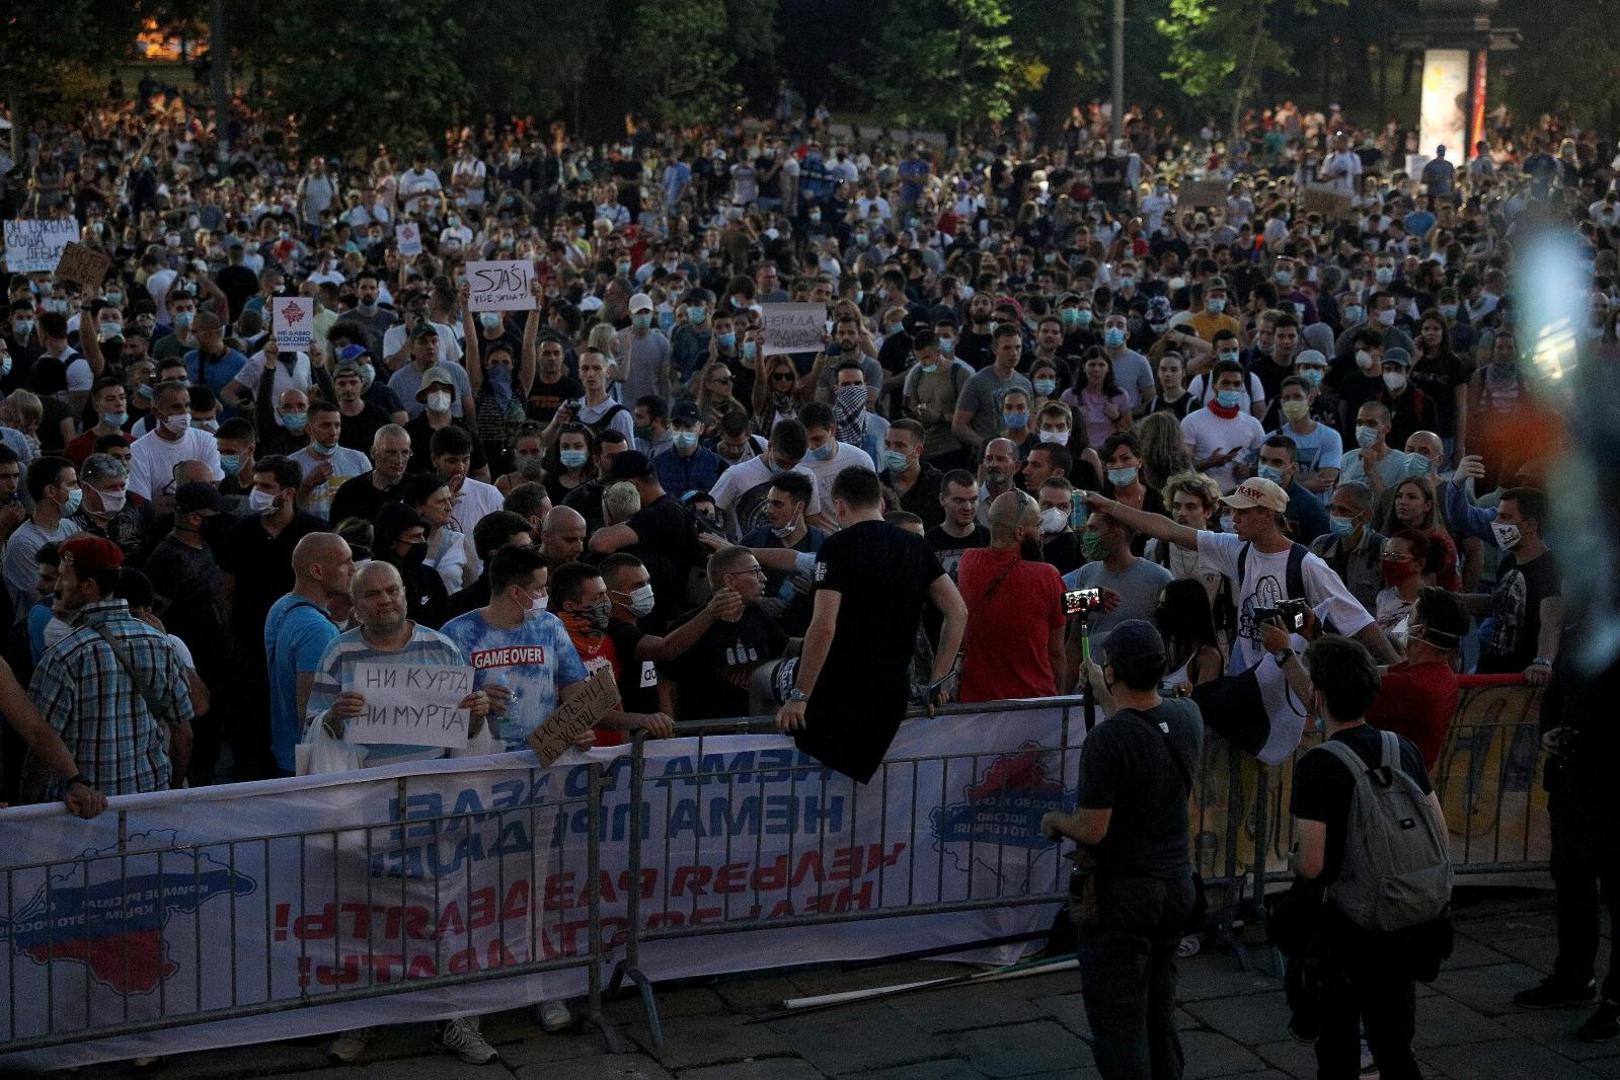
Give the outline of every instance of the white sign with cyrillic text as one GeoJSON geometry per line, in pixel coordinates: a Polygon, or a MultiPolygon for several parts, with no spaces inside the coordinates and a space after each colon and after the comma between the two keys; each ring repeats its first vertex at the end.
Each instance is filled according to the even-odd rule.
{"type": "Polygon", "coordinates": [[[344,739],[350,743],[465,748],[468,744],[470,713],[460,705],[473,690],[474,668],[463,666],[365,662],[356,664],[345,690],[359,692],[365,699],[361,714],[345,723],[344,739]]]}

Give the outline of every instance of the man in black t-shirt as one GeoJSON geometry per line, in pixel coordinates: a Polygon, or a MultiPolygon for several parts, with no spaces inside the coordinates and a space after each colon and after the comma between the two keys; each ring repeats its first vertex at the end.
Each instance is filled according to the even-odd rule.
{"type": "MultiPolygon", "coordinates": [[[[799,747],[825,764],[865,784],[876,773],[911,700],[909,670],[923,608],[929,601],[943,613],[944,623],[932,673],[932,685],[941,684],[952,669],[966,623],[966,606],[923,538],[882,520],[881,483],[873,470],[851,466],[835,477],[830,498],[842,528],[824,542],[815,559],[813,616],[798,664],[785,673],[793,680],[777,715],[780,730],[794,734],[799,747]]],[[[793,565],[796,552],[771,552],[793,565]]]]}
{"type": "Polygon", "coordinates": [[[790,642],[784,631],[757,606],[763,590],[764,573],[750,548],[726,547],[709,557],[708,580],[717,595],[728,590],[741,601],[741,609],[729,601],[725,613],[709,625],[701,636],[676,662],[661,670],[676,683],[677,720],[729,718],[750,715],[751,689],[756,669],[783,656],[790,642]]]}
{"type": "Polygon", "coordinates": [[[665,493],[647,456],[637,450],[625,450],[612,457],[604,484],[627,480],[637,488],[642,508],[624,522],[599,528],[590,537],[589,550],[600,555],[622,550],[635,554],[646,566],[654,592],[655,607],[647,626],[655,630],[670,625],[674,617],[684,608],[689,574],[703,560],[703,551],[692,516],[679,500],[665,493]]]}
{"type": "Polygon", "coordinates": [[[1079,932],[1078,952],[1085,1010],[1094,1036],[1094,1055],[1103,1076],[1180,1076],[1184,1061],[1175,1021],[1175,954],[1194,900],[1187,808],[1193,773],[1201,761],[1202,720],[1197,706],[1188,699],[1161,699],[1156,689],[1164,674],[1166,656],[1162,638],[1150,622],[1133,618],[1122,623],[1109,635],[1099,680],[1111,692],[1115,707],[1111,716],[1087,735],[1080,761],[1080,796],[1076,813],[1048,812],[1041,829],[1054,840],[1064,836],[1078,843],[1070,906],[1079,932]]]}
{"type": "Polygon", "coordinates": [[[1491,617],[1490,633],[1482,643],[1478,671],[1483,674],[1522,673],[1530,685],[1542,685],[1549,680],[1564,614],[1559,575],[1542,531],[1549,512],[1544,494],[1535,488],[1518,487],[1503,491],[1491,529],[1498,545],[1506,553],[1498,566],[1496,588],[1489,594],[1477,594],[1464,597],[1472,614],[1491,617]]]}
{"type": "Polygon", "coordinates": [[[666,636],[660,637],[643,630],[639,623],[654,609],[656,593],[646,566],[632,554],[617,553],[604,558],[599,567],[612,603],[611,620],[607,632],[619,660],[618,683],[624,711],[674,714],[674,703],[669,684],[660,679],[659,664],[676,661],[702,637],[717,620],[740,617],[744,605],[736,591],[724,588],[714,591],[707,605],[666,636]]]}
{"type": "MultiPolygon", "coordinates": [[[[1322,907],[1320,1034],[1315,1045],[1320,1077],[1358,1076],[1360,1031],[1362,1027],[1381,1076],[1390,1080],[1417,1080],[1420,1076],[1411,1045],[1415,1029],[1415,979],[1409,947],[1395,934],[1361,928],[1329,903],[1322,907]]],[[[1346,843],[1351,803],[1358,778],[1331,752],[1318,747],[1301,756],[1295,768],[1291,805],[1298,842],[1292,860],[1297,875],[1324,889],[1338,878],[1346,843]]],[[[1347,745],[1371,769],[1382,760],[1382,733],[1363,720],[1379,691],[1381,679],[1371,654],[1360,643],[1329,634],[1312,643],[1304,657],[1313,688],[1312,713],[1324,721],[1328,739],[1347,745]]],[[[1399,738],[1401,768],[1427,796],[1436,815],[1444,815],[1429,781],[1419,749],[1408,739],[1399,738]]]]}

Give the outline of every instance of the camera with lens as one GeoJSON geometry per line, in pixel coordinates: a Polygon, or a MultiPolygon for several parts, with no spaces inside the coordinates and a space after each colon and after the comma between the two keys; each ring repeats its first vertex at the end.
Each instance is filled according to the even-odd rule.
{"type": "Polygon", "coordinates": [[[1063,596],[1064,614],[1070,616],[1102,610],[1102,601],[1101,590],[1096,588],[1064,591],[1063,596]]]}
{"type": "Polygon", "coordinates": [[[1291,632],[1297,632],[1303,629],[1310,609],[1308,601],[1301,599],[1289,599],[1278,602],[1275,607],[1255,607],[1251,613],[1256,625],[1274,622],[1291,632]]]}

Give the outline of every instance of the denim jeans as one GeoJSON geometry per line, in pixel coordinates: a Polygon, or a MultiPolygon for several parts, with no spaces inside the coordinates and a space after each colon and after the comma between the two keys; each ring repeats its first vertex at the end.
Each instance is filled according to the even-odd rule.
{"type": "Polygon", "coordinates": [[[1139,877],[1093,879],[1096,901],[1095,913],[1079,919],[1078,956],[1085,1009],[1094,1037],[1094,1057],[1103,1080],[1180,1080],[1185,1063],[1175,1024],[1176,951],[1194,901],[1194,886],[1190,875],[1178,882],[1139,877]]]}

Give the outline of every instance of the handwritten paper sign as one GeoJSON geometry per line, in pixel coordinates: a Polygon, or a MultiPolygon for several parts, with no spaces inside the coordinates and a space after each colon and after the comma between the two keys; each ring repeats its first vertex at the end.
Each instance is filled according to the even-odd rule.
{"type": "Polygon", "coordinates": [[[1230,186],[1228,182],[1220,180],[1184,180],[1179,186],[1177,193],[1178,206],[1182,208],[1211,207],[1225,209],[1226,201],[1230,186]]]}
{"type": "Polygon", "coordinates": [[[272,328],[278,348],[283,350],[308,351],[313,345],[314,311],[314,300],[306,297],[274,297],[272,301],[272,328]]]}
{"type": "Polygon", "coordinates": [[[787,353],[816,352],[822,350],[827,324],[827,312],[824,305],[808,303],[761,304],[764,335],[763,356],[787,353]]]}
{"type": "Polygon", "coordinates": [[[531,291],[530,284],[533,277],[533,264],[524,260],[504,260],[500,261],[471,261],[467,263],[467,277],[470,291],[469,308],[473,312],[490,311],[524,311],[537,309],[537,302],[531,291]]]}
{"type": "Polygon", "coordinates": [[[1299,209],[1301,213],[1319,213],[1329,219],[1345,218],[1350,215],[1353,205],[1352,196],[1331,187],[1317,186],[1306,186],[1299,194],[1299,209]]]}
{"type": "Polygon", "coordinates": [[[58,220],[23,219],[7,220],[4,225],[6,268],[13,273],[50,272],[55,270],[65,248],[79,237],[78,223],[70,218],[58,220]]]}
{"type": "Polygon", "coordinates": [[[421,254],[424,250],[421,234],[420,225],[414,222],[400,222],[395,230],[399,253],[404,256],[413,256],[421,254]]]}
{"type": "Polygon", "coordinates": [[[527,744],[536,754],[542,765],[550,766],[581,735],[595,726],[605,713],[619,706],[620,697],[611,667],[603,665],[584,683],[582,689],[560,706],[527,737],[527,744]]]}
{"type": "Polygon", "coordinates": [[[87,289],[99,289],[111,265],[111,257],[73,241],[63,251],[55,271],[57,279],[79,284],[87,289]]]}
{"type": "Polygon", "coordinates": [[[351,682],[345,689],[363,694],[366,701],[362,713],[345,724],[344,739],[350,743],[465,748],[469,738],[470,713],[459,705],[473,690],[474,669],[467,666],[434,666],[397,663],[364,662],[355,664],[351,682]]]}

